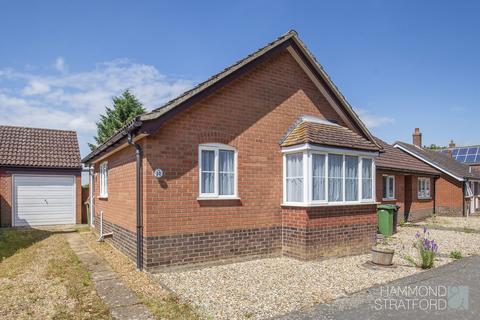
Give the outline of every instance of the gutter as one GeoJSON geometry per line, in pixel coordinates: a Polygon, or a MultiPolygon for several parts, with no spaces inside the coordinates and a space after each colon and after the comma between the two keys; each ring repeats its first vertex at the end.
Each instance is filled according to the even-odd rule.
{"type": "Polygon", "coordinates": [[[130,132],[128,132],[127,135],[128,144],[133,146],[135,148],[136,170],[136,176],[135,180],[136,190],[136,246],[137,244],[136,253],[136,264],[138,270],[142,270],[143,252],[143,233],[142,210],[142,200],[141,187],[142,183],[141,179],[142,167],[142,151],[141,146],[133,141],[134,135],[130,132]]]}

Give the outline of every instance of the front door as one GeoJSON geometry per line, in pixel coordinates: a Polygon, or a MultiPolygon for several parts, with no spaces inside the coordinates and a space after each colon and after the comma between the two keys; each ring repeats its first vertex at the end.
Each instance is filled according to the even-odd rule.
{"type": "Polygon", "coordinates": [[[404,178],[405,179],[404,188],[405,201],[404,206],[404,221],[408,221],[410,211],[412,203],[413,191],[412,180],[412,176],[410,175],[405,175],[404,178]]]}

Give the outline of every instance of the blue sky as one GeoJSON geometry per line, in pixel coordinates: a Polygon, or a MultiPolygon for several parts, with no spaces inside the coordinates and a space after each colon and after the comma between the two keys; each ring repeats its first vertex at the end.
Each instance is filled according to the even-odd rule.
{"type": "Polygon", "coordinates": [[[480,144],[480,137],[476,134],[480,117],[480,59],[480,18],[480,1],[299,1],[167,1],[0,1],[0,124],[75,129],[79,134],[82,156],[88,152],[87,143],[95,133],[95,121],[113,96],[130,87],[149,109],[156,107],[289,30],[295,29],[372,131],[388,142],[399,140],[410,141],[413,128],[420,127],[424,135],[424,143],[446,145],[451,138],[459,144],[480,144]]]}

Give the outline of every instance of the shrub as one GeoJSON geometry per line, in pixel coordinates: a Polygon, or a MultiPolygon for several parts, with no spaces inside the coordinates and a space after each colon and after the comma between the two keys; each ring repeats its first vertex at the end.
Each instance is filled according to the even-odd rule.
{"type": "Polygon", "coordinates": [[[456,259],[457,260],[462,258],[462,253],[458,250],[454,250],[450,252],[450,256],[452,259],[456,259]]]}
{"type": "Polygon", "coordinates": [[[429,269],[433,267],[434,261],[438,250],[438,246],[434,240],[429,238],[430,235],[427,228],[425,226],[423,229],[423,233],[417,232],[415,238],[416,236],[416,246],[418,250],[421,262],[419,264],[422,269],[429,269]]]}

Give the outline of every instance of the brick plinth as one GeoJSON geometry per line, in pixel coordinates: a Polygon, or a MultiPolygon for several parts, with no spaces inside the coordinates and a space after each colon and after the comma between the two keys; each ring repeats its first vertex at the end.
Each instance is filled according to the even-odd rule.
{"type": "Polygon", "coordinates": [[[364,252],[370,248],[373,243],[376,232],[377,225],[376,218],[376,205],[359,205],[357,206],[328,206],[304,208],[302,207],[284,207],[282,210],[283,232],[283,254],[289,256],[304,260],[313,259],[325,256],[330,256],[354,254],[364,252]]]}

